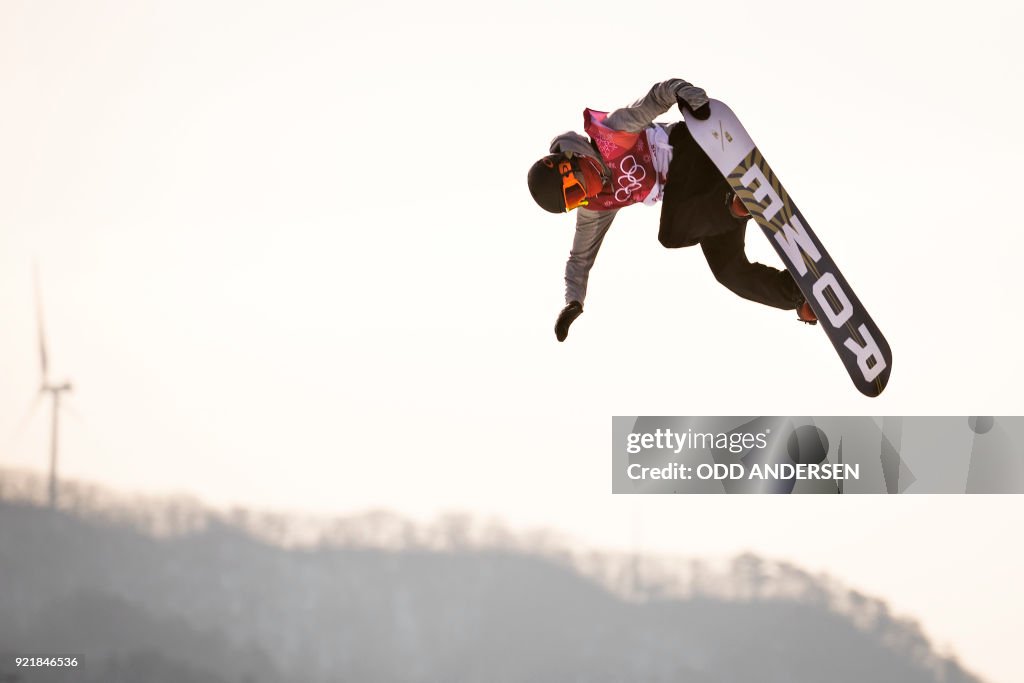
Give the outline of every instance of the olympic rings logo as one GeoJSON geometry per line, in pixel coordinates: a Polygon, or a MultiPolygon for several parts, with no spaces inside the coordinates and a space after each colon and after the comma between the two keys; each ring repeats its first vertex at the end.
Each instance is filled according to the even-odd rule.
{"type": "Polygon", "coordinates": [[[642,182],[646,177],[646,171],[644,167],[638,163],[633,155],[629,155],[621,161],[619,169],[622,174],[616,179],[619,186],[614,195],[616,200],[620,202],[624,202],[628,200],[634,191],[642,187],[642,182]]]}

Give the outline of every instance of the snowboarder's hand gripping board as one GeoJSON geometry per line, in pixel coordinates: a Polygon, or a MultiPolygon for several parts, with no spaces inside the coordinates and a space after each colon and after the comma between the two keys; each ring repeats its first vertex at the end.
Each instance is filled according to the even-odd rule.
{"type": "Polygon", "coordinates": [[[749,136],[734,114],[724,103],[713,99],[709,101],[710,115],[702,119],[686,113],[686,125],[695,140],[727,180],[780,256],[820,321],[858,390],[868,396],[877,396],[884,390],[891,371],[892,359],[889,345],[749,136]]]}

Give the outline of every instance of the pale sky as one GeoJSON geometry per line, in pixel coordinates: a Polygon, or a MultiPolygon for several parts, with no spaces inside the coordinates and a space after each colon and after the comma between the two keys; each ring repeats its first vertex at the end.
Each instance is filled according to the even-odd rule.
{"type": "MultiPolygon", "coordinates": [[[[1024,498],[784,499],[611,497],[610,444],[612,415],[1023,415],[1019,258],[1024,246],[1014,183],[1021,154],[1022,11],[1018,3],[987,0],[945,8],[922,2],[810,3],[645,3],[630,24],[614,4],[486,3],[176,2],[110,0],[86,3],[22,1],[0,4],[0,291],[0,465],[45,471],[47,410],[17,430],[39,383],[31,263],[39,262],[53,377],[76,385],[62,424],[62,472],[129,492],[192,493],[210,503],[336,514],[382,506],[423,520],[450,509],[497,517],[516,527],[548,526],[593,547],[720,556],[748,549],[824,571],[890,602],[992,683],[1013,683],[1024,676],[1014,654],[1024,600],[1015,584],[1024,567],[1018,541],[1024,498]],[[525,173],[556,133],[581,127],[582,110],[623,107],[669,76],[686,78],[733,107],[887,338],[895,355],[890,385],[878,400],[857,394],[821,330],[735,297],[714,281],[698,249],[666,251],[656,242],[658,208],[632,207],[619,214],[593,270],[585,312],[562,345],[553,339],[574,217],[548,215],[531,203],[525,173]]],[[[780,263],[753,226],[747,238],[751,258],[780,263]]]]}

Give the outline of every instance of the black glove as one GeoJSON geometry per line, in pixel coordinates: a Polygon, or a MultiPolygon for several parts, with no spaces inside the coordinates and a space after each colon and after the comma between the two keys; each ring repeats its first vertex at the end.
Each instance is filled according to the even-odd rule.
{"type": "Polygon", "coordinates": [[[710,114],[710,106],[709,102],[706,102],[695,109],[683,98],[679,97],[677,99],[679,110],[685,116],[692,116],[698,120],[705,120],[709,118],[710,114]]]}
{"type": "Polygon", "coordinates": [[[556,322],[555,329],[556,338],[560,342],[564,341],[567,337],[569,328],[573,321],[582,314],[583,310],[582,304],[578,301],[572,301],[564,307],[560,313],[556,322]]]}

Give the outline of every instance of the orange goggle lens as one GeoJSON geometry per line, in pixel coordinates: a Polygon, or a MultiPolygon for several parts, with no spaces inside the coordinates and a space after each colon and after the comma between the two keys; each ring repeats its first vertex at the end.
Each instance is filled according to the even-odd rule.
{"type": "Polygon", "coordinates": [[[587,205],[586,191],[582,184],[577,178],[569,161],[563,161],[558,164],[558,170],[562,177],[563,188],[562,188],[565,205],[567,212],[579,207],[587,205]]]}

